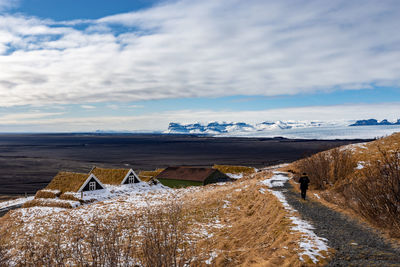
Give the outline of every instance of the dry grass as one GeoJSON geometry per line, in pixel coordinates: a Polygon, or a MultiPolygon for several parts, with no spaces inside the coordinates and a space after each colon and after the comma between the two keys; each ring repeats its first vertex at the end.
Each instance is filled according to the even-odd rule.
{"type": "MultiPolygon", "coordinates": [[[[297,254],[299,236],[291,232],[290,227],[291,221],[286,217],[286,212],[276,198],[267,192],[263,194],[259,192],[260,186],[257,179],[233,183],[230,188],[215,186],[214,190],[198,193],[190,196],[186,202],[191,211],[189,216],[193,216],[193,221],[200,222],[203,230],[206,225],[213,225],[212,221],[216,221],[225,226],[213,230],[213,237],[199,242],[197,249],[203,253],[214,250],[218,255],[215,260],[215,266],[302,266],[297,254]]],[[[266,173],[258,175],[262,179],[266,179],[266,173]]]]}
{"type": "Polygon", "coordinates": [[[62,194],[58,197],[61,199],[65,200],[80,201],[80,199],[75,196],[75,193],[71,192],[66,192],[62,194]]]}
{"type": "Polygon", "coordinates": [[[95,175],[103,184],[120,185],[130,169],[108,169],[96,167],[89,173],[91,173],[95,175]]]}
{"type": "Polygon", "coordinates": [[[224,173],[239,174],[250,174],[255,173],[255,169],[251,167],[243,166],[224,165],[214,165],[213,168],[218,170],[224,173]]]}
{"type": "Polygon", "coordinates": [[[49,201],[45,199],[33,199],[35,200],[28,201],[23,204],[22,208],[39,207],[52,207],[65,208],[69,209],[73,208],[71,204],[67,202],[57,201],[58,202],[49,201]]]}
{"type": "Polygon", "coordinates": [[[36,192],[35,197],[36,198],[48,198],[50,199],[58,197],[62,194],[60,193],[62,192],[54,190],[52,191],[44,190],[40,190],[36,192]]]}
{"type": "Polygon", "coordinates": [[[19,238],[17,244],[8,243],[5,248],[9,251],[10,256],[14,258],[14,265],[19,266],[134,266],[186,266],[195,261],[191,243],[185,242],[187,225],[182,222],[182,210],[178,204],[172,203],[161,206],[156,209],[145,209],[141,214],[115,214],[109,217],[93,217],[87,222],[76,221],[72,224],[68,224],[61,218],[55,218],[51,226],[45,229],[44,234],[26,232],[19,221],[13,221],[16,225],[14,235],[19,238]]]}
{"type": "Polygon", "coordinates": [[[151,171],[140,171],[140,173],[138,175],[141,180],[145,182],[149,182],[151,180],[156,176],[161,173],[165,169],[159,168],[158,169],[151,171]]]}
{"type": "Polygon", "coordinates": [[[78,173],[66,172],[59,172],[47,186],[45,189],[58,190],[62,192],[77,192],[79,189],[89,176],[89,174],[78,173]]]}

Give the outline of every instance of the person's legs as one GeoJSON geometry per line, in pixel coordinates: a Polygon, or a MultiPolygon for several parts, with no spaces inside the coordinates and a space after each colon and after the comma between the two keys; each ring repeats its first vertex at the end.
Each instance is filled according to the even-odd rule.
{"type": "Polygon", "coordinates": [[[301,189],[301,196],[305,201],[306,197],[306,189],[301,189]]]}

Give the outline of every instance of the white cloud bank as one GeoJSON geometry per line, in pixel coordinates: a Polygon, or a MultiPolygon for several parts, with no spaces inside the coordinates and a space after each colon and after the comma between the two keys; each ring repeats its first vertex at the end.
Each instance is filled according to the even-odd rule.
{"type": "MultiPolygon", "coordinates": [[[[132,101],[169,98],[206,97],[237,95],[290,95],[305,92],[367,88],[373,85],[400,86],[400,36],[397,29],[400,24],[400,4],[397,0],[316,1],[273,1],[205,0],[201,1],[183,0],[176,2],[170,2],[142,11],[116,15],[93,21],[75,21],[59,22],[16,15],[0,15],[0,106],[31,105],[132,101]]],[[[6,5],[9,1],[0,0],[0,8],[6,5]]]]}
{"type": "Polygon", "coordinates": [[[254,123],[259,123],[265,121],[288,120],[311,120],[344,122],[347,120],[353,120],[374,118],[379,120],[386,119],[394,121],[400,118],[400,103],[384,103],[386,104],[350,105],[304,107],[255,111],[219,111],[205,110],[201,111],[189,110],[183,110],[149,114],[134,116],[108,116],[82,117],[70,117],[68,118],[60,117],[64,113],[52,113],[22,114],[6,115],[0,116],[0,131],[11,132],[17,131],[64,132],[105,130],[122,131],[120,130],[137,131],[163,131],[167,129],[170,122],[191,123],[197,122],[222,121],[228,121],[254,123]]]}

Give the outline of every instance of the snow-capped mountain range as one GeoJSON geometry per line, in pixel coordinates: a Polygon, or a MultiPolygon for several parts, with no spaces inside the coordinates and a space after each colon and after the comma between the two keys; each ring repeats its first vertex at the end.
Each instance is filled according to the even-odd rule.
{"type": "Polygon", "coordinates": [[[189,124],[173,123],[175,122],[170,123],[168,129],[165,133],[199,134],[209,134],[214,135],[230,133],[241,132],[258,132],[276,130],[303,128],[319,127],[340,125],[341,126],[346,125],[346,123],[332,122],[310,121],[276,121],[274,122],[267,121],[255,124],[251,124],[242,122],[210,122],[205,124],[199,123],[189,124]]]}
{"type": "Polygon", "coordinates": [[[185,124],[173,122],[169,124],[168,130],[163,133],[172,134],[196,134],[226,137],[228,136],[247,137],[281,137],[290,138],[313,139],[372,139],[378,137],[389,135],[395,132],[400,132],[400,121],[392,122],[385,120],[379,122],[373,118],[368,120],[340,121],[331,121],[327,122],[321,121],[269,121],[253,124],[242,122],[217,122],[201,123],[185,124]]]}

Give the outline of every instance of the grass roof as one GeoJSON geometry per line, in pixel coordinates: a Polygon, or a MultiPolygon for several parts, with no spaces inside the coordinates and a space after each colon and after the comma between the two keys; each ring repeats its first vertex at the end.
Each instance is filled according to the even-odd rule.
{"type": "Polygon", "coordinates": [[[196,181],[203,182],[213,173],[219,171],[216,169],[211,168],[193,167],[189,167],[183,166],[181,167],[169,167],[160,173],[154,178],[159,179],[170,179],[175,180],[196,181]]]}
{"type": "Polygon", "coordinates": [[[96,167],[90,172],[93,174],[104,184],[118,185],[122,183],[123,180],[127,174],[130,169],[109,169],[96,167]]]}
{"type": "Polygon", "coordinates": [[[141,181],[148,182],[154,177],[156,176],[164,170],[165,169],[159,168],[158,169],[151,171],[140,171],[140,173],[138,175],[141,181]]]}
{"type": "Polygon", "coordinates": [[[90,175],[88,174],[81,173],[65,172],[59,172],[47,186],[46,189],[57,190],[61,191],[62,193],[67,192],[77,192],[90,175]]]}

